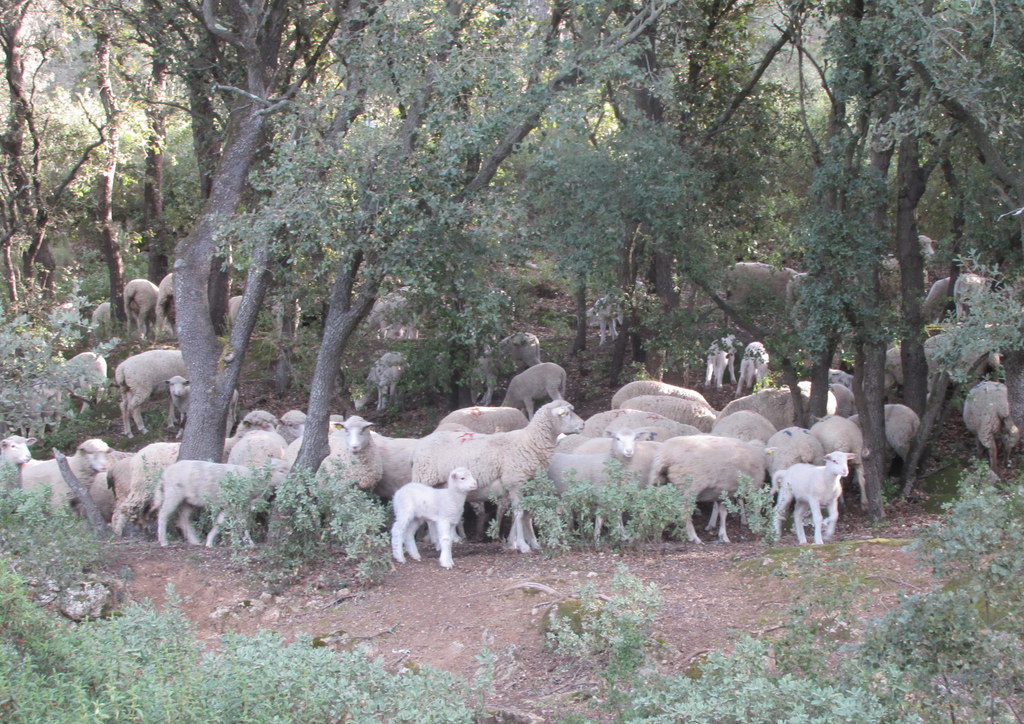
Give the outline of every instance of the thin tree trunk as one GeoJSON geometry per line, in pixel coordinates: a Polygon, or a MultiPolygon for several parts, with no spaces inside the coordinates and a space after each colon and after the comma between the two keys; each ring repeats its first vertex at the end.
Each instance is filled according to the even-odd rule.
{"type": "Polygon", "coordinates": [[[112,313],[120,320],[124,317],[123,301],[124,281],[123,263],[117,241],[117,235],[113,220],[113,196],[118,162],[120,109],[114,95],[110,77],[110,63],[111,35],[107,30],[101,30],[96,33],[96,57],[99,92],[106,116],[105,162],[97,180],[97,224],[102,252],[107,265],[112,313]]]}
{"type": "Polygon", "coordinates": [[[87,488],[81,484],[70,468],[65,455],[55,448],[52,451],[59,470],[63,479],[79,502],[87,520],[98,538],[109,538],[112,534],[112,529],[107,523],[87,488]]]}
{"type": "Polygon", "coordinates": [[[588,323],[587,316],[586,287],[585,283],[581,281],[575,291],[576,331],[570,354],[575,355],[585,351],[587,344],[588,323]]]}
{"type": "Polygon", "coordinates": [[[901,142],[898,155],[897,170],[898,195],[895,221],[896,239],[901,276],[900,293],[901,315],[904,327],[901,346],[901,362],[903,369],[903,396],[906,404],[920,415],[924,412],[927,395],[927,364],[924,352],[924,322],[921,306],[924,295],[924,264],[918,237],[917,208],[926,188],[927,173],[920,163],[918,137],[908,137],[901,142]]]}
{"type": "Polygon", "coordinates": [[[165,112],[159,104],[165,95],[167,82],[167,63],[157,56],[153,61],[151,73],[151,86],[154,103],[146,107],[146,116],[149,129],[149,135],[146,147],[142,217],[143,233],[148,237],[148,265],[147,278],[157,284],[168,272],[170,247],[164,217],[164,151],[166,144],[166,131],[165,112]]]}

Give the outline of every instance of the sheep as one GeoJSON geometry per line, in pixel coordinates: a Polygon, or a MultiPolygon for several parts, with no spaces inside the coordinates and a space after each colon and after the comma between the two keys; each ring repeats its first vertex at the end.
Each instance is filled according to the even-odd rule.
{"type": "Polygon", "coordinates": [[[654,380],[639,380],[625,384],[612,397],[610,408],[614,409],[626,407],[633,408],[627,402],[633,398],[646,395],[657,395],[678,397],[692,400],[711,407],[705,397],[699,391],[677,386],[654,380]]]}
{"type": "Polygon", "coordinates": [[[758,413],[748,410],[742,410],[716,421],[709,434],[737,439],[744,441],[759,440],[763,443],[767,442],[776,432],[776,428],[768,420],[758,413]]]}
{"type": "Polygon", "coordinates": [[[235,295],[230,297],[227,304],[227,316],[229,323],[233,325],[237,318],[241,305],[243,299],[243,295],[235,295]]]}
{"type": "Polygon", "coordinates": [[[0,463],[18,467],[32,460],[31,452],[28,447],[36,443],[36,438],[32,437],[24,437],[19,435],[15,435],[4,438],[0,443],[0,463]]]}
{"type": "Polygon", "coordinates": [[[108,300],[99,304],[93,311],[90,318],[90,330],[95,339],[100,340],[106,339],[110,336],[112,329],[112,317],[111,304],[108,300]]]}
{"type": "Polygon", "coordinates": [[[239,440],[248,433],[257,430],[276,431],[280,421],[274,414],[264,410],[253,410],[246,414],[238,424],[234,435],[226,439],[223,456],[223,460],[226,461],[232,450],[239,440]]]}
{"type": "MultiPolygon", "coordinates": [[[[693,425],[683,424],[658,413],[624,408],[620,408],[594,414],[585,421],[583,435],[594,437],[599,437],[605,434],[606,430],[615,430],[624,428],[637,429],[655,429],[663,431],[669,437],[696,434],[702,432],[693,425]]],[[[657,437],[666,437],[660,433],[657,437]]]]}
{"type": "Polygon", "coordinates": [[[843,417],[850,417],[856,413],[856,404],[853,391],[845,385],[832,383],[829,388],[836,401],[836,414],[843,417]]]}
{"type": "Polygon", "coordinates": [[[958,276],[954,285],[953,294],[956,310],[957,319],[963,319],[970,310],[971,305],[977,302],[979,295],[988,290],[989,282],[986,277],[971,273],[963,273],[958,276]]]}
{"type": "Polygon", "coordinates": [[[990,370],[1000,367],[1001,361],[1000,357],[996,352],[980,353],[975,349],[957,344],[956,336],[944,332],[930,337],[924,341],[924,351],[928,366],[930,380],[931,376],[942,371],[948,372],[954,378],[964,379],[973,369],[976,379],[990,370]],[[979,362],[985,357],[985,363],[979,366],[979,362]]]}
{"type": "Polygon", "coordinates": [[[175,334],[176,314],[173,273],[167,273],[159,283],[156,307],[156,330],[166,328],[171,335],[175,334]]]}
{"type": "Polygon", "coordinates": [[[507,497],[514,512],[510,543],[523,553],[538,547],[528,515],[524,515],[520,501],[520,488],[540,470],[546,470],[553,454],[558,435],[580,432],[584,423],[575,412],[572,405],[563,401],[554,401],[541,406],[524,429],[488,435],[466,432],[436,431],[421,440],[413,455],[412,479],[428,485],[441,484],[447,477],[448,471],[455,467],[468,467],[479,482],[480,488],[471,495],[471,499],[479,501],[497,497],[507,497]]]}
{"type": "Polygon", "coordinates": [[[828,380],[830,385],[841,385],[846,387],[851,390],[853,389],[853,375],[840,369],[829,369],[828,380]]]}
{"type": "MultiPolygon", "coordinates": [[[[55,459],[45,460],[31,459],[20,465],[20,484],[22,489],[28,491],[34,490],[44,485],[49,485],[52,493],[51,501],[54,509],[69,505],[76,511],[79,507],[79,501],[65,482],[55,459]]],[[[98,475],[107,471],[109,467],[108,455],[110,448],[104,441],[97,438],[92,438],[84,441],[79,445],[73,455],[66,458],[72,472],[84,488],[91,489],[98,475]]]]}
{"type": "Polygon", "coordinates": [[[450,570],[454,565],[452,554],[452,543],[455,536],[455,528],[461,519],[467,495],[478,488],[478,482],[467,468],[461,467],[451,470],[444,488],[435,488],[415,482],[409,482],[396,491],[393,498],[395,521],[391,529],[391,544],[393,557],[400,563],[404,563],[403,546],[410,557],[416,560],[421,560],[415,541],[415,533],[421,523],[427,522],[431,529],[431,538],[436,540],[440,553],[440,566],[450,570]]]}
{"type": "Polygon", "coordinates": [[[383,460],[369,428],[374,424],[354,414],[344,421],[341,431],[329,435],[330,454],[321,462],[320,469],[328,473],[341,470],[345,478],[361,489],[372,489],[380,482],[383,472],[383,460]]]}
{"type": "Polygon", "coordinates": [[[471,374],[471,386],[474,390],[472,398],[479,406],[489,406],[492,400],[494,389],[497,385],[497,375],[492,353],[488,347],[478,358],[471,374]],[[482,383],[484,390],[479,396],[474,392],[482,383]]]}
{"type": "Polygon", "coordinates": [[[88,404],[95,404],[105,391],[108,383],[107,371],[108,367],[105,357],[93,352],[82,352],[66,361],[61,372],[65,386],[72,398],[79,400],[81,404],[80,412],[84,412],[88,404]]]}
{"type": "Polygon", "coordinates": [[[810,432],[821,444],[823,450],[830,450],[851,453],[857,462],[852,464],[860,492],[860,496],[862,507],[867,507],[867,497],[862,458],[868,454],[868,450],[864,446],[863,435],[858,425],[843,417],[834,415],[823,418],[810,427],[810,432]]]}
{"type": "MultiPolygon", "coordinates": [[[[187,374],[182,354],[179,350],[159,349],[145,351],[127,358],[115,368],[115,381],[120,390],[121,396],[120,404],[124,433],[129,438],[134,437],[131,425],[133,419],[139,432],[144,435],[147,431],[142,418],[141,406],[156,393],[162,393],[168,389],[164,381],[176,375],[183,377],[187,374]]],[[[168,420],[172,415],[173,405],[168,412],[168,420]]]]}
{"type": "Polygon", "coordinates": [[[640,484],[646,486],[655,452],[662,444],[641,439],[635,431],[623,429],[602,438],[590,438],[587,443],[571,453],[560,452],[557,448],[548,467],[548,474],[558,491],[563,492],[567,487],[569,471],[575,471],[579,480],[584,480],[596,485],[603,485],[609,482],[606,464],[612,458],[619,460],[624,474],[632,477],[640,484]]]}
{"type": "Polygon", "coordinates": [[[645,395],[629,399],[629,405],[634,409],[646,412],[653,412],[664,416],[677,422],[696,427],[702,432],[706,433],[710,431],[716,420],[717,414],[709,405],[678,397],[654,395],[645,395]]]}
{"type": "MultiPolygon", "coordinates": [[[[709,435],[696,435],[671,439],[660,444],[650,468],[649,485],[656,485],[668,482],[676,487],[684,501],[717,503],[722,495],[737,492],[741,476],[747,476],[756,484],[763,480],[765,463],[764,445],[758,441],[746,442],[734,439],[709,435]]],[[[692,523],[692,510],[684,510],[688,541],[701,543],[692,523]]],[[[720,507],[718,539],[724,543],[730,542],[726,530],[726,510],[720,507]]]]}
{"type": "Polygon", "coordinates": [[[276,427],[276,432],[279,434],[289,443],[303,436],[307,417],[306,413],[302,411],[293,409],[288,411],[282,415],[276,427]]]}
{"type": "Polygon", "coordinates": [[[256,468],[262,465],[269,459],[284,459],[288,442],[275,431],[253,430],[244,435],[232,448],[226,460],[228,464],[242,465],[252,468],[256,468]]]}
{"type": "Polygon", "coordinates": [[[712,342],[707,351],[707,362],[705,382],[706,388],[714,378],[716,389],[721,390],[725,371],[729,370],[731,383],[736,384],[736,377],[734,360],[737,341],[734,335],[728,335],[712,342]]]}
{"type": "Polygon", "coordinates": [[[511,359],[520,370],[541,364],[539,339],[536,335],[526,332],[518,332],[504,338],[499,342],[498,349],[503,359],[511,359]]]}
{"type": "MultiPolygon", "coordinates": [[[[730,401],[718,414],[719,420],[739,410],[751,410],[757,412],[766,418],[771,424],[780,429],[793,425],[795,421],[793,402],[790,389],[767,389],[730,401]]],[[[829,391],[826,409],[828,414],[834,414],[837,407],[837,401],[834,395],[829,391]]],[[[801,382],[801,394],[806,404],[809,399],[809,388],[801,382]]]]}
{"type": "Polygon", "coordinates": [[[755,341],[746,346],[740,366],[739,378],[736,384],[736,397],[740,397],[743,389],[748,387],[752,392],[757,383],[762,383],[767,379],[768,373],[769,356],[763,343],[755,341]]]}
{"type": "Polygon", "coordinates": [[[502,406],[520,409],[525,409],[527,419],[532,418],[534,411],[534,401],[546,397],[552,400],[564,400],[566,381],[566,372],[561,366],[551,362],[545,362],[532,366],[513,377],[509,384],[502,406]]]}
{"type": "Polygon", "coordinates": [[[935,323],[941,321],[945,313],[950,297],[950,277],[944,277],[934,282],[929,289],[921,306],[921,311],[923,319],[927,322],[935,323]]]}
{"type": "Polygon", "coordinates": [[[155,329],[156,314],[159,292],[157,285],[146,279],[132,279],[125,284],[123,295],[124,306],[127,317],[127,331],[130,336],[134,327],[136,335],[149,339],[155,329]]]}
{"type": "Polygon", "coordinates": [[[787,468],[796,463],[818,464],[822,460],[825,453],[820,441],[807,429],[798,427],[787,427],[779,431],[770,437],[766,443],[765,454],[766,471],[770,477],[780,470],[787,468]]]}
{"type": "Polygon", "coordinates": [[[599,346],[604,344],[606,337],[614,339],[618,336],[618,327],[623,321],[621,310],[611,297],[603,296],[595,300],[593,306],[587,310],[586,315],[589,325],[598,327],[599,333],[599,346]]]}
{"type": "MultiPolygon", "coordinates": [[[[885,435],[888,449],[905,462],[908,456],[910,447],[920,426],[920,419],[916,412],[906,405],[900,404],[885,404],[884,409],[884,417],[885,435]]],[[[859,415],[853,415],[849,419],[859,426],[859,415]]]]}
{"type": "Polygon", "coordinates": [[[442,429],[450,425],[457,425],[472,431],[487,434],[525,428],[529,421],[521,410],[513,407],[477,407],[461,408],[453,411],[444,417],[439,423],[436,429],[442,429]]]}
{"type": "Polygon", "coordinates": [[[963,409],[963,418],[966,428],[976,436],[978,446],[988,451],[989,463],[993,471],[998,470],[999,460],[998,448],[1001,436],[1004,458],[1010,453],[1020,440],[1021,434],[1011,415],[1006,384],[985,380],[971,388],[966,398],[963,409]]]}
{"type": "Polygon", "coordinates": [[[412,461],[415,450],[420,442],[420,438],[393,438],[378,434],[374,432],[371,436],[381,458],[382,466],[381,478],[373,488],[373,493],[385,500],[392,498],[396,490],[408,482],[412,480],[412,461]]]}
{"type": "Polygon", "coordinates": [[[166,429],[171,430],[178,429],[177,437],[180,437],[186,421],[190,398],[190,381],[181,375],[177,375],[165,380],[170,398],[169,414],[166,429]]]}
{"type": "Polygon", "coordinates": [[[734,307],[766,301],[774,301],[778,307],[784,301],[788,283],[798,272],[789,268],[778,268],[759,262],[738,262],[726,272],[726,298],[734,307]]]}
{"type": "Polygon", "coordinates": [[[378,330],[378,336],[383,339],[417,339],[419,335],[414,314],[407,296],[408,287],[404,287],[379,297],[374,303],[370,312],[367,316],[367,325],[378,330]]]}
{"type": "Polygon", "coordinates": [[[833,537],[838,517],[838,505],[842,492],[841,479],[849,474],[848,462],[857,456],[852,453],[836,450],[824,456],[824,465],[820,466],[798,463],[772,476],[772,490],[778,490],[779,494],[774,513],[774,524],[776,536],[781,537],[782,521],[786,516],[790,503],[795,501],[793,516],[795,531],[800,544],[806,544],[807,540],[803,528],[803,517],[806,509],[810,508],[814,526],[814,543],[818,545],[833,537]],[[829,508],[829,516],[825,521],[825,532],[823,536],[821,509],[824,505],[829,508]]]}
{"type": "MultiPolygon", "coordinates": [[[[190,520],[192,508],[201,508],[217,504],[220,493],[220,483],[229,475],[248,476],[253,474],[253,470],[245,466],[194,460],[177,461],[163,470],[154,496],[153,505],[158,510],[157,521],[157,536],[160,546],[167,547],[167,521],[174,512],[178,510],[178,526],[189,544],[197,545],[202,544],[190,520]]],[[[271,472],[270,487],[275,487],[287,475],[288,469],[282,460],[271,461],[271,472]]],[[[207,547],[214,547],[225,514],[222,510],[204,541],[207,547]]]]}
{"type": "Polygon", "coordinates": [[[375,409],[379,412],[384,410],[389,400],[397,399],[397,385],[403,371],[404,358],[400,352],[386,352],[373,365],[366,379],[367,389],[364,393],[352,401],[356,410],[361,410],[375,393],[378,401],[375,409]]]}
{"type": "Polygon", "coordinates": [[[123,536],[126,525],[145,513],[153,496],[153,492],[163,470],[176,461],[179,453],[180,443],[174,442],[158,442],[144,446],[130,460],[128,475],[118,474],[115,480],[115,495],[117,500],[110,523],[116,536],[123,536]]]}

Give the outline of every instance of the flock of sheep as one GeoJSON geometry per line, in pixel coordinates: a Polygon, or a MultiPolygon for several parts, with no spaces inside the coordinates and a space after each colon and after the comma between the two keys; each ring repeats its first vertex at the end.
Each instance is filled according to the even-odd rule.
{"type": "MultiPolygon", "coordinates": [[[[735,495],[743,479],[771,485],[778,498],[774,517],[777,531],[792,504],[796,536],[804,544],[803,516],[810,509],[816,544],[834,535],[842,480],[852,470],[865,503],[862,459],[867,453],[854,411],[851,375],[833,369],[826,417],[807,429],[794,426],[793,398],[788,390],[764,389],[770,359],[764,344],[755,340],[741,349],[732,335],[715,341],[708,350],[705,386],[721,388],[727,370],[736,386],[738,397],[716,411],[698,391],[654,381],[629,382],[612,396],[608,410],[582,420],[565,400],[566,372],[557,363],[542,362],[538,337],[521,331],[504,339],[477,362],[480,406],[453,411],[423,438],[392,438],[371,431],[372,423],[357,415],[332,421],[329,456],[321,464],[326,471],[337,469],[357,487],[393,502],[392,550],[396,560],[419,559],[414,532],[425,522],[445,568],[453,566],[452,547],[466,502],[482,513],[484,500],[498,500],[498,518],[512,512],[508,545],[524,553],[539,548],[530,513],[522,504],[522,485],[544,471],[562,493],[574,478],[597,486],[614,485],[621,477],[609,475],[609,460],[618,460],[625,476],[642,485],[671,485],[679,490],[681,504],[712,503],[709,531],[717,524],[719,541],[728,542],[723,496],[735,495]],[[513,360],[521,371],[509,380],[501,407],[489,407],[498,382],[495,359],[513,360]],[[735,357],[741,356],[739,376],[734,369],[735,357]]],[[[217,504],[221,483],[227,475],[247,474],[269,465],[268,488],[284,480],[301,446],[306,414],[294,409],[280,418],[259,409],[244,416],[225,443],[222,462],[177,461],[179,442],[155,442],[132,454],[113,451],[100,439],[85,440],[68,459],[73,473],[88,490],[117,536],[130,526],[155,517],[159,544],[168,544],[168,523],[174,515],[187,542],[201,543],[190,519],[194,509],[217,504]]],[[[188,413],[189,387],[181,351],[155,348],[129,357],[114,372],[125,436],[146,432],[140,409],[155,396],[168,394],[167,430],[180,432],[188,413]]],[[[1006,388],[998,382],[983,382],[970,390],[963,418],[996,467],[999,443],[1011,450],[1021,435],[1010,419],[1006,388]]],[[[24,489],[50,485],[54,506],[79,506],[53,460],[33,460],[30,450],[35,438],[15,434],[2,440],[1,460],[16,466],[24,489]]],[[[135,279],[124,289],[130,329],[145,337],[164,325],[173,327],[173,285],[169,276],[159,285],[135,279]]],[[[387,352],[371,366],[365,394],[353,400],[358,411],[376,396],[378,412],[396,398],[404,364],[401,352],[387,352]]],[[[743,303],[743,290],[757,284],[789,297],[801,275],[755,263],[740,263],[732,276],[749,275],[748,284],[734,284],[733,304],[743,303]]],[[[915,412],[902,404],[885,405],[886,455],[904,458],[920,423],[915,412]]],[[[404,308],[402,294],[384,296],[371,322],[384,338],[416,338],[415,323],[393,321],[395,310],[404,308]]],[[[85,352],[67,363],[80,372],[79,394],[107,376],[106,363],[101,356],[85,352]]],[[[587,312],[602,340],[616,337],[620,311],[605,297],[587,312]]],[[[689,510],[680,510],[689,541],[700,542],[689,510]]],[[[109,310],[101,305],[93,316],[94,328],[102,325],[109,310]]],[[[204,542],[214,545],[221,520],[217,520],[204,542]]],[[[898,350],[889,382],[899,384],[898,350]]],[[[232,409],[227,434],[237,417],[232,409]]]]}

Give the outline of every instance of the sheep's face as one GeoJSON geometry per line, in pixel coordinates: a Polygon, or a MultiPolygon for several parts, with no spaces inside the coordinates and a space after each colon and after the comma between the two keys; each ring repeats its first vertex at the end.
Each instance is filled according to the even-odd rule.
{"type": "Polygon", "coordinates": [[[848,462],[856,457],[853,453],[849,453],[840,451],[835,451],[825,456],[825,466],[828,471],[841,477],[846,477],[849,473],[848,462]]]}
{"type": "Polygon", "coordinates": [[[551,413],[556,422],[556,428],[559,433],[569,434],[581,432],[584,426],[583,420],[575,413],[572,405],[568,403],[563,403],[551,408],[551,413]]]}
{"type": "Polygon", "coordinates": [[[618,455],[630,460],[635,455],[635,445],[637,437],[636,431],[628,430],[621,430],[611,435],[614,439],[613,446],[618,455]]]}
{"type": "Polygon", "coordinates": [[[36,442],[36,438],[25,438],[21,436],[11,436],[0,441],[0,460],[8,462],[14,465],[19,466],[26,463],[32,459],[31,454],[28,447],[36,442]]]}
{"type": "Polygon", "coordinates": [[[109,449],[105,444],[96,444],[102,441],[90,441],[82,444],[78,449],[77,454],[85,457],[92,472],[97,473],[107,472],[109,468],[109,461],[108,457],[109,449]]]}
{"type": "Polygon", "coordinates": [[[373,424],[358,416],[352,416],[343,424],[343,428],[345,435],[346,444],[349,450],[354,454],[362,452],[367,446],[370,440],[370,433],[369,429],[373,424]]]}

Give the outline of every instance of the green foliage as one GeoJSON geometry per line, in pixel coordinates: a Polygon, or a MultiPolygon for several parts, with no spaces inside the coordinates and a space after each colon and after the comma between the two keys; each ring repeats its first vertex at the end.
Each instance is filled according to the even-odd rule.
{"type": "Polygon", "coordinates": [[[203,652],[188,620],[175,605],[173,596],[160,614],[149,604],[129,606],[119,617],[73,626],[60,625],[48,614],[29,603],[20,578],[6,571],[0,571],[0,714],[8,722],[159,721],[218,723],[391,721],[398,722],[473,722],[477,714],[470,702],[477,697],[453,675],[424,668],[415,673],[391,674],[379,662],[354,652],[340,654],[302,639],[288,645],[275,633],[261,632],[255,636],[227,635],[216,649],[203,652]]]}
{"type": "Polygon", "coordinates": [[[83,572],[96,570],[104,560],[105,552],[84,520],[72,514],[67,506],[57,510],[52,505],[49,485],[27,492],[17,487],[17,470],[9,465],[0,468],[0,555],[11,568],[40,588],[40,593],[46,593],[54,587],[60,589],[79,580],[83,572]]]}
{"type": "Polygon", "coordinates": [[[770,545],[775,543],[777,539],[774,528],[774,497],[770,489],[759,483],[755,484],[749,476],[741,475],[738,488],[734,495],[723,494],[720,501],[729,513],[742,513],[746,518],[746,524],[750,531],[762,541],[770,545]]]}

